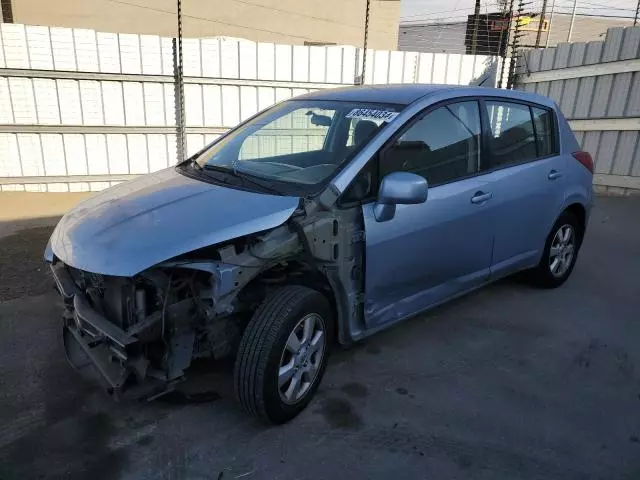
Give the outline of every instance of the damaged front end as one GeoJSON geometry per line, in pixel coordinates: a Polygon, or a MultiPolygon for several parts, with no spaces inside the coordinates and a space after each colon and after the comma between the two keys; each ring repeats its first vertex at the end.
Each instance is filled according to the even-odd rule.
{"type": "Polygon", "coordinates": [[[246,237],[180,255],[130,277],[97,274],[74,268],[55,258],[50,264],[57,288],[64,300],[64,345],[69,361],[82,374],[99,380],[114,397],[154,398],[171,390],[182,380],[193,359],[206,357],[218,360],[235,354],[244,328],[260,302],[270,291],[293,278],[317,279],[301,259],[302,247],[299,234],[287,224],[267,232],[246,237]]]}
{"type": "Polygon", "coordinates": [[[363,222],[360,208],[329,210],[314,201],[293,197],[261,194],[199,182],[170,171],[163,171],[112,188],[87,200],[64,216],[54,231],[44,253],[65,304],[63,327],[65,351],[72,365],[83,374],[98,379],[114,397],[155,398],[175,388],[194,359],[205,357],[217,359],[235,355],[244,330],[259,306],[272,292],[289,284],[303,285],[326,296],[337,320],[337,340],[345,344],[362,337],[365,331],[362,321],[363,249],[363,222]],[[201,205],[227,205],[202,212],[201,205]]]}
{"type": "Polygon", "coordinates": [[[194,179],[173,168],[168,168],[107,189],[82,202],[64,216],[54,230],[44,253],[65,303],[64,322],[64,343],[70,362],[83,373],[92,373],[115,396],[152,397],[167,391],[184,378],[184,372],[195,357],[220,358],[234,353],[254,302],[250,297],[255,288],[237,298],[243,286],[277,258],[285,257],[299,248],[297,237],[281,227],[299,206],[300,197],[267,195],[194,179]]]}
{"type": "Polygon", "coordinates": [[[82,271],[58,262],[50,266],[57,286],[65,302],[63,339],[67,356],[71,364],[85,376],[93,377],[106,386],[108,392],[115,397],[154,398],[169,391],[184,378],[184,372],[194,358],[200,356],[224,357],[234,352],[240,337],[240,322],[231,315],[212,321],[216,314],[213,307],[213,295],[216,290],[215,277],[211,273],[191,268],[154,268],[130,278],[101,275],[82,271]]]}

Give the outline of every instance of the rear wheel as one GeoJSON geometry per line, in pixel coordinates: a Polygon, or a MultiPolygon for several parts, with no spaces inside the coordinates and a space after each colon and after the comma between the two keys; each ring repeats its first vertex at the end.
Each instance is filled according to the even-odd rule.
{"type": "Polygon", "coordinates": [[[249,323],[239,346],[234,375],[236,394],[244,409],[264,421],[277,424],[284,423],[299,414],[311,400],[316,391],[326,367],[332,322],[329,304],[323,295],[307,287],[290,285],[280,288],[264,300],[249,323]]]}
{"type": "Polygon", "coordinates": [[[575,265],[584,232],[583,227],[572,213],[564,211],[554,225],[546,241],[544,251],[539,264],[533,271],[533,279],[536,284],[544,288],[555,288],[563,284],[569,277],[575,265]]]}

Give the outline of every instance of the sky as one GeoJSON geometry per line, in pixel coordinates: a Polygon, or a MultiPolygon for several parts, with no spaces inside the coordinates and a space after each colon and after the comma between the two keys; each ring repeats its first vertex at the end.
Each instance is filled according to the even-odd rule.
{"type": "MultiPolygon", "coordinates": [[[[473,13],[475,3],[474,0],[401,0],[401,8],[400,19],[401,23],[420,22],[439,22],[445,20],[458,20],[466,19],[466,16],[473,13]]],[[[637,0],[577,0],[577,14],[588,14],[629,17],[633,18],[637,4],[637,0]]],[[[574,0],[555,0],[555,11],[561,13],[571,13],[573,6],[574,0]]],[[[499,10],[500,0],[481,0],[481,12],[486,13],[499,10]]],[[[528,6],[531,10],[540,10],[543,0],[523,0],[533,4],[528,6]]],[[[547,0],[547,13],[549,13],[553,0],[547,0]]]]}

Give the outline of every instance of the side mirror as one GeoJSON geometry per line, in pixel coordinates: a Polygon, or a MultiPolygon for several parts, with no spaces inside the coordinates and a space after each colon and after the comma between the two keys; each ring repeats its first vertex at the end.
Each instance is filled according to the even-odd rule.
{"type": "Polygon", "coordinates": [[[393,218],[395,214],[397,204],[420,204],[426,201],[428,194],[428,183],[424,178],[416,174],[405,172],[394,172],[385,176],[382,180],[378,195],[378,200],[374,207],[374,216],[378,222],[384,222],[393,218]]]}

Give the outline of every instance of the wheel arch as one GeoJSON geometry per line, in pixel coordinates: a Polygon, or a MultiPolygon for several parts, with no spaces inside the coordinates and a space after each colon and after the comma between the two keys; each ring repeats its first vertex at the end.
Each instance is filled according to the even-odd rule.
{"type": "MultiPolygon", "coordinates": [[[[351,337],[349,333],[348,322],[347,296],[340,284],[339,279],[334,277],[331,271],[319,268],[315,263],[310,262],[303,256],[297,256],[277,264],[273,264],[258,273],[238,291],[236,297],[241,297],[255,291],[260,291],[258,287],[266,281],[272,286],[297,285],[305,286],[321,293],[328,301],[333,315],[332,322],[333,329],[340,344],[347,344],[351,342],[351,337]],[[274,278],[274,274],[278,274],[279,278],[274,278]],[[282,263],[286,263],[286,267],[283,267],[282,263]]],[[[261,294],[260,302],[267,297],[268,293],[265,289],[261,294]]]]}
{"type": "Polygon", "coordinates": [[[579,222],[583,229],[584,230],[586,228],[587,214],[586,208],[579,202],[575,202],[568,205],[562,212],[568,212],[574,215],[579,222]]]}
{"type": "Polygon", "coordinates": [[[567,212],[574,216],[578,222],[581,228],[578,237],[578,247],[582,244],[588,222],[589,211],[582,202],[574,200],[573,202],[569,202],[558,216],[558,219],[563,213],[567,212]]]}

